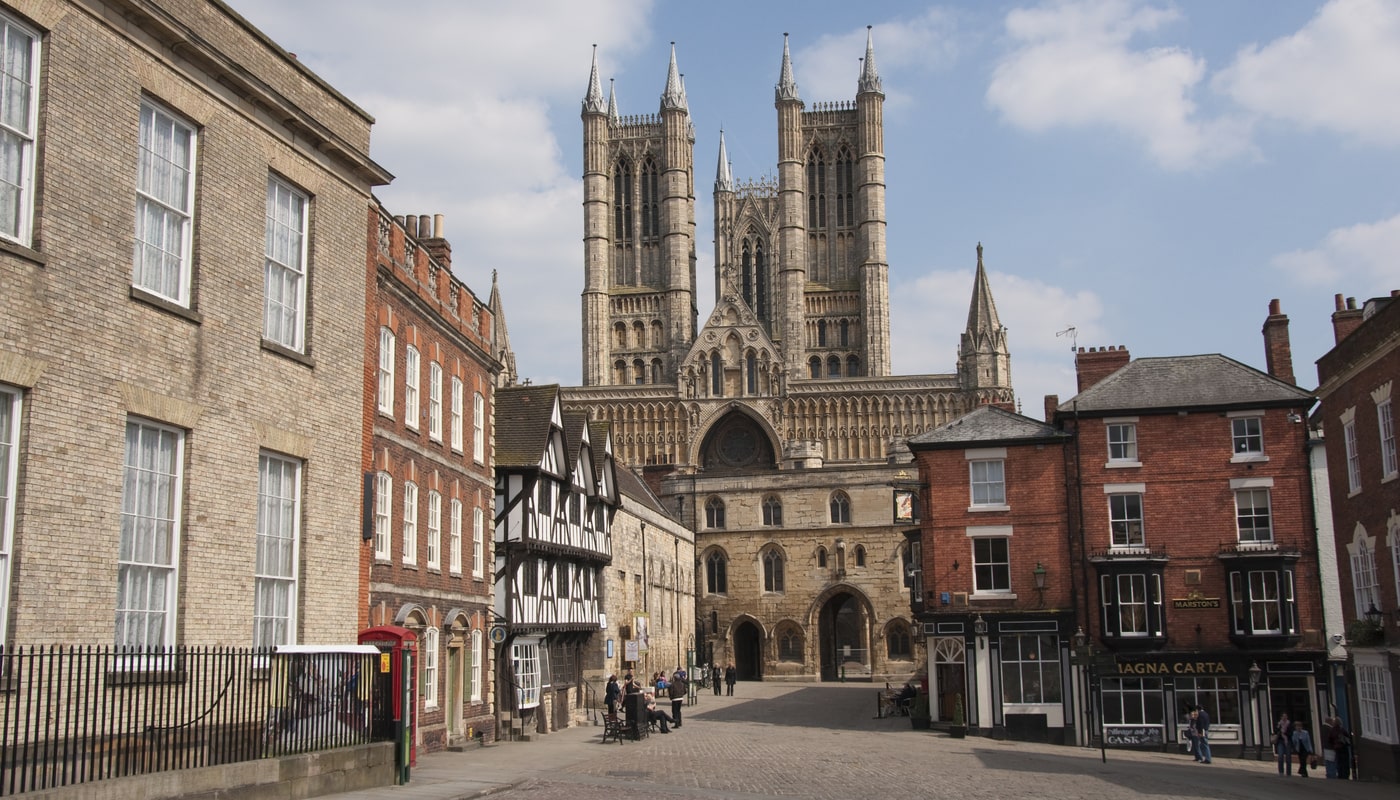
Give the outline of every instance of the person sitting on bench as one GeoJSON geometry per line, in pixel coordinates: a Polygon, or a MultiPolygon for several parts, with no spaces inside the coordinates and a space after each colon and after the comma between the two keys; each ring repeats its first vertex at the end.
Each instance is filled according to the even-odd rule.
{"type": "Polygon", "coordinates": [[[672,717],[664,711],[657,708],[654,695],[648,691],[645,695],[645,705],[647,712],[647,717],[648,723],[659,723],[659,733],[666,734],[670,732],[669,725],[674,724],[672,717]]]}

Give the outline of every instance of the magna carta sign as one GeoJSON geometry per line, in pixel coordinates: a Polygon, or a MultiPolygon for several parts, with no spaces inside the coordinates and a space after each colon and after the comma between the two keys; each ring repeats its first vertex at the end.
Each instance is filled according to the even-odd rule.
{"type": "Polygon", "coordinates": [[[1186,598],[1173,599],[1173,608],[1178,609],[1216,609],[1220,608],[1220,598],[1207,598],[1198,590],[1193,590],[1188,593],[1186,598]]]}

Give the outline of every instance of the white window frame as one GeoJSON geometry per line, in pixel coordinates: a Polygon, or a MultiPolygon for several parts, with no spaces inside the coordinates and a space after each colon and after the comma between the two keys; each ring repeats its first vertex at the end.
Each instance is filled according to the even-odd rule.
{"type": "Polygon", "coordinates": [[[459,377],[453,376],[452,381],[450,447],[455,452],[460,453],[464,452],[464,384],[459,377]]]}
{"type": "Polygon", "coordinates": [[[146,650],[174,646],[177,627],[179,571],[182,522],[185,431],[135,417],[127,419],[119,546],[118,553],[116,620],[113,639],[117,646],[146,650]],[[147,468],[162,458],[147,453],[145,446],[152,436],[159,448],[168,441],[169,454],[163,468],[147,468]],[[151,587],[151,578],[163,578],[163,590],[135,601],[132,590],[151,587]],[[168,539],[163,549],[151,532],[164,527],[168,539]],[[158,640],[151,639],[149,620],[160,619],[158,640]],[[139,529],[144,529],[145,541],[138,541],[139,529]],[[162,496],[165,500],[162,508],[154,508],[162,496]],[[134,487],[139,496],[130,494],[134,487]],[[146,552],[136,553],[138,546],[146,552]]]}
{"type": "Polygon", "coordinates": [[[412,345],[406,345],[405,362],[405,412],[404,421],[406,426],[415,431],[419,429],[419,418],[421,414],[420,401],[421,360],[420,351],[412,345]]]}
{"type": "Polygon", "coordinates": [[[1231,425],[1231,462],[1241,462],[1267,460],[1263,439],[1263,411],[1237,411],[1228,413],[1231,425]]]}
{"type": "MultiPolygon", "coordinates": [[[[0,117],[0,152],[18,152],[18,157],[3,159],[10,169],[10,174],[0,175],[0,237],[26,247],[31,246],[32,240],[38,107],[40,103],[39,76],[42,35],[0,11],[0,27],[3,31],[4,51],[0,66],[4,80],[0,82],[0,108],[16,110],[13,120],[0,117]],[[14,72],[8,71],[11,64],[19,68],[14,72]]],[[[5,627],[0,620],[0,631],[5,627]]]]}
{"type": "Polygon", "coordinates": [[[1235,489],[1235,496],[1237,527],[1237,541],[1241,544],[1269,544],[1274,542],[1272,523],[1271,490],[1266,487],[1255,486],[1235,489]],[[1246,516],[1245,511],[1246,507],[1241,501],[1246,497],[1250,499],[1251,519],[1264,519],[1263,535],[1260,534],[1258,525],[1253,526],[1251,536],[1246,539],[1246,529],[1244,523],[1246,516]],[[1263,500],[1262,515],[1257,501],[1261,494],[1263,500]]]}
{"type": "Polygon", "coordinates": [[[484,543],[485,514],[482,508],[473,508],[473,542],[472,565],[472,577],[478,579],[482,578],[484,574],[485,548],[484,543]]]}
{"type": "Polygon", "coordinates": [[[443,373],[441,365],[435,361],[431,361],[429,368],[428,431],[430,439],[437,442],[442,442],[443,436],[443,373]]]}
{"type": "Polygon", "coordinates": [[[307,195],[275,176],[269,176],[267,190],[265,265],[264,338],[295,352],[305,352],[305,341],[309,200],[307,195]]]}
{"type": "Polygon", "coordinates": [[[396,338],[394,333],[387,327],[380,327],[380,333],[377,398],[377,411],[392,417],[394,413],[394,385],[396,338]]]}
{"type": "Polygon", "coordinates": [[[417,538],[418,488],[415,482],[405,481],[404,488],[402,560],[403,564],[414,565],[417,561],[417,538]]]}
{"type": "Polygon", "coordinates": [[[1283,577],[1278,570],[1258,570],[1246,572],[1246,589],[1248,595],[1250,626],[1250,633],[1254,635],[1277,635],[1284,632],[1285,620],[1285,611],[1283,601],[1283,577]],[[1268,624],[1267,618],[1271,613],[1277,617],[1275,626],[1268,624]]]}
{"type": "Polygon", "coordinates": [[[8,643],[7,633],[13,546],[15,526],[15,512],[18,484],[20,427],[22,423],[22,394],[17,388],[0,385],[0,646],[8,643]]]}
{"type": "MultiPolygon", "coordinates": [[[[1146,547],[1145,536],[1145,504],[1142,491],[1115,491],[1107,495],[1110,527],[1110,549],[1141,549],[1146,547]],[[1137,507],[1137,517],[1130,516],[1130,501],[1135,498],[1137,507]],[[1137,529],[1135,542],[1132,527],[1135,522],[1137,529]],[[1116,508],[1120,500],[1123,508],[1116,508]],[[1120,527],[1122,531],[1122,542],[1119,535],[1120,527]]],[[[1105,492],[1111,487],[1105,486],[1105,492]]]]}
{"type": "Polygon", "coordinates": [[[192,247],[198,138],[195,127],[165,108],[147,99],[140,102],[140,115],[136,196],[135,234],[133,252],[133,286],[180,306],[189,307],[192,278],[192,247]],[[170,134],[168,141],[157,141],[157,127],[170,134]],[[167,237],[179,237],[177,242],[167,242],[167,237]],[[177,144],[183,145],[184,152],[180,154],[177,144]]]}
{"type": "Polygon", "coordinates": [[[1005,459],[977,459],[969,461],[970,491],[970,510],[986,510],[990,509],[1003,510],[1008,509],[1006,493],[1005,459]]]}
{"type": "Polygon", "coordinates": [[[475,392],[473,398],[473,458],[476,463],[485,464],[485,399],[483,393],[475,392]]]}
{"type": "Polygon", "coordinates": [[[462,570],[462,541],[463,505],[460,500],[455,498],[450,502],[449,541],[448,551],[449,555],[449,573],[455,575],[460,575],[462,570]]]}
{"type": "Polygon", "coordinates": [[[1400,468],[1397,464],[1397,453],[1392,400],[1387,396],[1385,400],[1376,405],[1377,412],[1379,447],[1381,458],[1381,475],[1383,481],[1394,479],[1400,472],[1400,468]]]}
{"type": "Polygon", "coordinates": [[[1150,629],[1149,615],[1150,605],[1148,573],[1121,573],[1116,576],[1116,599],[1119,616],[1119,624],[1118,635],[1124,637],[1144,637],[1149,635],[1150,629]],[[1125,609],[1136,609],[1140,614],[1141,623],[1140,630],[1135,626],[1132,630],[1125,629],[1123,622],[1123,613],[1125,609]],[[1128,595],[1125,600],[1125,578],[1128,595]]]}
{"type": "Polygon", "coordinates": [[[975,526],[966,528],[966,534],[970,540],[970,561],[973,571],[973,588],[975,596],[1015,597],[1012,591],[1010,560],[1010,552],[1011,526],[975,526]],[[1005,561],[979,561],[977,551],[977,543],[984,540],[991,541],[1002,541],[1005,548],[1005,561]],[[981,586],[978,573],[981,567],[989,567],[995,570],[998,566],[1004,569],[1006,586],[1002,588],[996,586],[995,571],[991,576],[991,585],[987,587],[981,586]]]}
{"type": "Polygon", "coordinates": [[[1133,466],[1141,466],[1136,435],[1137,417],[1117,419],[1104,419],[1108,460],[1106,466],[1110,468],[1133,466]]]}
{"type": "Polygon", "coordinates": [[[254,597],[254,647],[264,648],[292,644],[297,642],[299,594],[299,545],[301,534],[301,488],[302,462],[265,451],[259,455],[259,478],[254,597]]]}
{"type": "Polygon", "coordinates": [[[539,639],[517,639],[511,646],[512,670],[516,687],[516,704],[518,709],[539,707],[541,686],[540,653],[539,639]]]}
{"type": "Polygon", "coordinates": [[[374,558],[379,561],[391,561],[393,479],[388,472],[381,471],[376,474],[374,545],[374,558]]]}
{"type": "Polygon", "coordinates": [[[423,640],[420,654],[422,667],[422,693],[424,709],[436,709],[439,704],[439,629],[430,625],[423,630],[423,640]]]}
{"type": "Polygon", "coordinates": [[[428,494],[428,532],[426,547],[427,568],[432,569],[441,569],[441,562],[442,502],[440,493],[431,489],[428,494]]]}
{"type": "Polygon", "coordinates": [[[1376,542],[1375,538],[1367,535],[1363,526],[1359,522],[1354,530],[1353,541],[1346,546],[1348,550],[1354,598],[1354,607],[1355,619],[1362,619],[1370,607],[1382,608],[1374,557],[1376,542]]]}
{"type": "Polygon", "coordinates": [[[1397,744],[1396,720],[1393,715],[1394,692],[1389,671],[1385,662],[1386,654],[1382,652],[1373,653],[1353,651],[1357,680],[1357,690],[1360,721],[1360,734],[1366,739],[1389,744],[1397,744]]]}
{"type": "Polygon", "coordinates": [[[471,632],[471,659],[468,665],[468,678],[469,682],[468,693],[470,702],[481,702],[483,698],[482,691],[485,671],[483,633],[478,629],[471,632]]]}

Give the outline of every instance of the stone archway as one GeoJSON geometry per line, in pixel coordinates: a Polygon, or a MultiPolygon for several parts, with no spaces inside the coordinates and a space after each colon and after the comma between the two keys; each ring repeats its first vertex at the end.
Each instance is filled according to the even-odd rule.
{"type": "Polygon", "coordinates": [[[821,677],[823,681],[841,680],[852,672],[861,676],[869,676],[871,664],[867,635],[868,625],[866,607],[857,596],[848,592],[842,592],[832,595],[821,608],[818,621],[819,639],[819,653],[821,661],[821,677]]]}
{"type": "Polygon", "coordinates": [[[762,655],[763,633],[753,621],[745,620],[737,625],[733,634],[733,651],[738,680],[762,680],[763,659],[762,655]]]}

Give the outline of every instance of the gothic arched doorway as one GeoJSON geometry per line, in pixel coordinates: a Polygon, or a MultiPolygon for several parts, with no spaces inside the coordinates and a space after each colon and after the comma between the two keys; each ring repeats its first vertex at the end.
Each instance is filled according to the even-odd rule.
{"type": "Polygon", "coordinates": [[[744,621],[735,628],[733,636],[733,649],[737,674],[739,680],[762,680],[762,634],[757,625],[750,621],[744,621]]]}
{"type": "Polygon", "coordinates": [[[823,681],[841,680],[848,673],[864,676],[869,675],[870,665],[869,654],[865,644],[865,615],[861,604],[856,596],[843,592],[833,596],[822,607],[819,618],[819,636],[823,681]]]}

